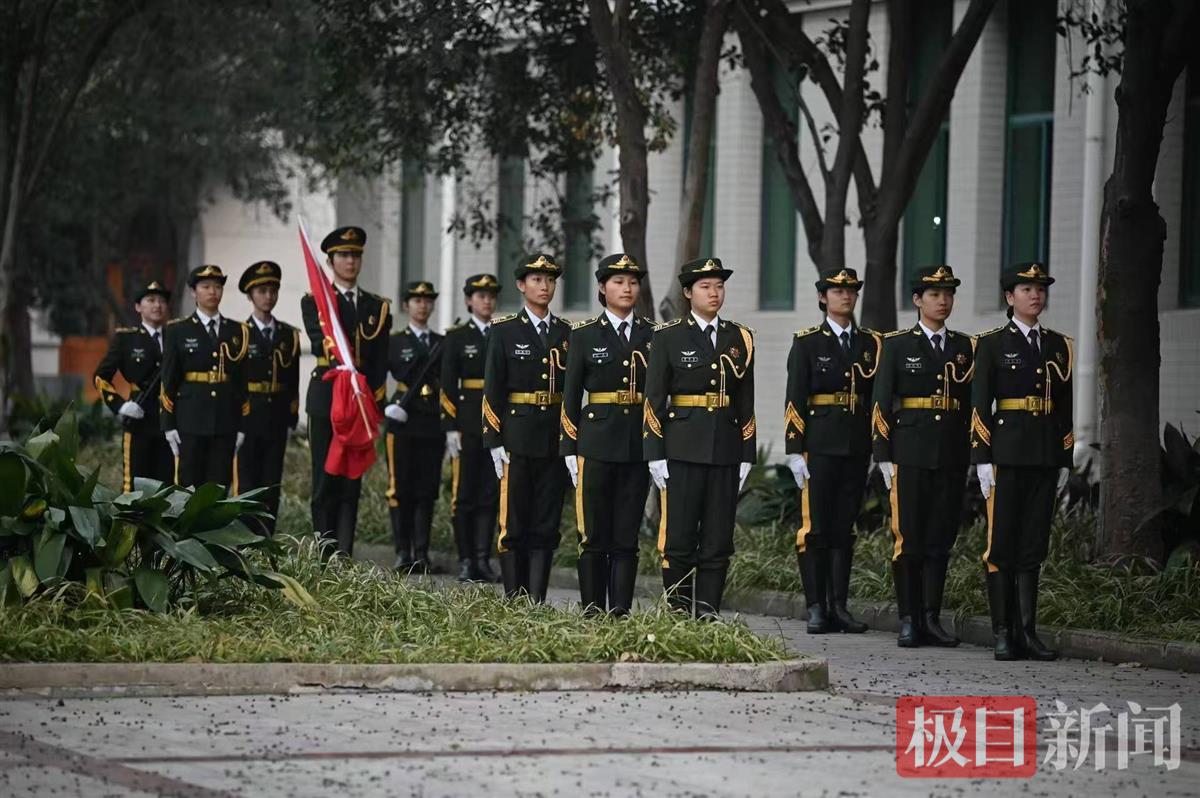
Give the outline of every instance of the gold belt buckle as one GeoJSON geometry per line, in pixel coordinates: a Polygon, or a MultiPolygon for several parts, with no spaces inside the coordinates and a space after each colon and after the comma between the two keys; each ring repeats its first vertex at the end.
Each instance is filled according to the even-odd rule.
{"type": "Polygon", "coordinates": [[[931,406],[933,409],[944,410],[948,408],[947,398],[944,396],[933,396],[931,399],[931,406]]]}
{"type": "Polygon", "coordinates": [[[1028,411],[1035,413],[1039,413],[1044,412],[1044,401],[1043,397],[1034,396],[1026,397],[1026,406],[1028,411]]]}
{"type": "Polygon", "coordinates": [[[544,390],[534,391],[534,403],[538,405],[546,405],[550,404],[550,392],[544,390]]]}
{"type": "Polygon", "coordinates": [[[630,390],[617,390],[616,392],[617,404],[633,404],[633,400],[632,398],[633,392],[630,390]]]}
{"type": "Polygon", "coordinates": [[[720,408],[720,394],[716,393],[708,392],[704,394],[705,398],[705,407],[708,409],[720,408]]]}
{"type": "Polygon", "coordinates": [[[834,404],[841,406],[849,406],[849,392],[836,392],[833,394],[834,398],[834,404]]]}

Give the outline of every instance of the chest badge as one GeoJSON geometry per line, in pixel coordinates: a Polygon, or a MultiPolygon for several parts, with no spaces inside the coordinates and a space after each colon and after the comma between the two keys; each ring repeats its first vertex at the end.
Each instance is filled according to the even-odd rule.
{"type": "Polygon", "coordinates": [[[832,361],[832,357],[828,356],[817,356],[817,361],[823,364],[828,363],[832,361]]]}
{"type": "Polygon", "coordinates": [[[873,359],[873,353],[866,350],[863,354],[863,362],[867,363],[871,363],[873,359]]]}
{"type": "Polygon", "coordinates": [[[370,315],[368,318],[368,325],[375,325],[376,321],[376,317],[374,315],[370,315]]]}
{"type": "Polygon", "coordinates": [[[1065,362],[1065,358],[1062,352],[1058,350],[1054,356],[1055,360],[1062,366],[1065,362]]]}
{"type": "Polygon", "coordinates": [[[729,350],[730,356],[734,358],[740,358],[741,354],[740,349],[736,346],[731,346],[729,350]]]}
{"type": "Polygon", "coordinates": [[[235,347],[240,345],[240,337],[235,335],[232,339],[232,343],[235,347]]]}
{"type": "Polygon", "coordinates": [[[955,362],[959,365],[965,365],[967,362],[967,356],[963,353],[959,352],[955,357],[955,362]]]}

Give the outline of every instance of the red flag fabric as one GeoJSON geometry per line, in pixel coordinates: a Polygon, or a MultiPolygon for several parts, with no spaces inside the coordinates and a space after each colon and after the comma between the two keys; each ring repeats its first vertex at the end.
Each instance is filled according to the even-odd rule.
{"type": "Polygon", "coordinates": [[[302,219],[299,224],[299,233],[312,295],[315,301],[330,359],[342,365],[330,368],[322,378],[332,383],[332,402],[330,416],[333,435],[324,466],[327,474],[355,479],[361,477],[376,459],[374,444],[382,419],[365,376],[355,369],[350,347],[338,314],[333,288],[319,262],[302,219]]]}

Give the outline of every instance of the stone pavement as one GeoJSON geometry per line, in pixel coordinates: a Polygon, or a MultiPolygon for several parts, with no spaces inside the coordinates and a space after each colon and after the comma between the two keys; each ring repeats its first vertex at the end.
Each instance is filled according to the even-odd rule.
{"type": "MultiPolygon", "coordinates": [[[[894,795],[1200,795],[1200,691],[1196,676],[1070,660],[1047,664],[994,662],[984,648],[898,650],[889,634],[807,636],[800,621],[751,616],[743,619],[761,634],[782,636],[793,649],[829,657],[832,693],[740,694],[711,692],[479,694],[333,694],[278,697],[141,698],[0,701],[0,796],[106,796],[110,795],[253,796],[651,795],[655,796],[894,795]],[[1150,707],[1181,704],[1181,766],[1171,772],[1137,756],[1123,772],[1114,766],[1115,738],[1108,745],[1108,768],[1096,773],[1092,757],[1078,770],[1057,771],[1044,764],[1032,780],[901,779],[895,773],[895,697],[906,694],[1032,694],[1042,714],[1053,710],[1055,698],[1076,709],[1101,703],[1123,710],[1130,700],[1150,707]]],[[[569,591],[553,591],[554,602],[570,601],[569,591]]]]}

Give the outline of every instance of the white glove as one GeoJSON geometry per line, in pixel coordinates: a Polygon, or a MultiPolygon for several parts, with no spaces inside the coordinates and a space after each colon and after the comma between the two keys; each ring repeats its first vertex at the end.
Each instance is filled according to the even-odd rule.
{"type": "Polygon", "coordinates": [[[238,452],[244,443],[246,437],[244,432],[238,432],[236,436],[235,447],[235,454],[238,452]]]}
{"type": "Polygon", "coordinates": [[[799,489],[803,490],[807,481],[811,476],[807,465],[803,455],[797,454],[788,454],[786,460],[787,466],[792,473],[797,485],[799,489]]]}
{"type": "Polygon", "coordinates": [[[504,465],[510,462],[509,456],[504,447],[500,446],[490,450],[494,465],[496,474],[498,479],[502,479],[504,475],[504,465]]]}
{"type": "Polygon", "coordinates": [[[995,484],[993,464],[978,464],[976,467],[981,492],[985,500],[989,498],[995,484]]]}
{"type": "Polygon", "coordinates": [[[669,478],[668,466],[667,462],[664,458],[663,460],[656,460],[648,462],[648,467],[652,480],[657,488],[661,490],[666,489],[666,483],[669,478]]]}
{"type": "Polygon", "coordinates": [[[882,461],[884,462],[878,462],[877,465],[881,474],[886,488],[890,491],[892,487],[894,471],[892,462],[882,461]]]}
{"type": "Polygon", "coordinates": [[[573,487],[578,487],[578,475],[579,471],[577,459],[576,455],[568,455],[563,458],[570,477],[571,481],[573,487]]]}
{"type": "Polygon", "coordinates": [[[740,492],[752,468],[752,463],[742,462],[739,467],[739,478],[738,491],[740,492]]]}
{"type": "Polygon", "coordinates": [[[386,405],[384,412],[386,417],[401,424],[406,423],[408,419],[408,413],[398,404],[393,404],[386,405]]]}
{"type": "Polygon", "coordinates": [[[179,457],[181,442],[181,438],[179,432],[175,429],[165,431],[164,435],[175,457],[179,457]]]}
{"type": "Polygon", "coordinates": [[[125,401],[118,410],[118,415],[135,420],[139,420],[144,418],[144,411],[142,407],[135,402],[131,401],[125,401]]]}
{"type": "Polygon", "coordinates": [[[448,454],[451,459],[456,459],[460,456],[462,447],[461,444],[461,433],[458,431],[448,431],[446,434],[446,449],[448,454]]]}

